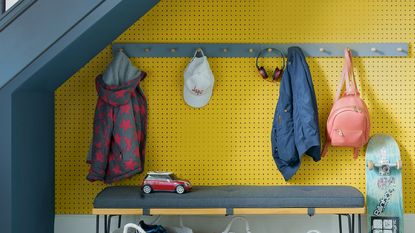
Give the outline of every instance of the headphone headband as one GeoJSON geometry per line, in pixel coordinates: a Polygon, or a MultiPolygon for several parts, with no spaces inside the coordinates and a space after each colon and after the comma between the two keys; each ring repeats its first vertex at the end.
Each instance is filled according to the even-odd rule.
{"type": "Polygon", "coordinates": [[[271,53],[273,51],[277,51],[278,54],[279,52],[279,56],[280,54],[283,60],[282,68],[281,68],[282,70],[285,69],[285,57],[284,53],[280,50],[279,49],[270,47],[270,48],[265,48],[259,51],[259,52],[256,58],[256,66],[258,70],[259,68],[258,62],[259,56],[260,58],[265,51],[269,51],[271,48],[271,53]]]}

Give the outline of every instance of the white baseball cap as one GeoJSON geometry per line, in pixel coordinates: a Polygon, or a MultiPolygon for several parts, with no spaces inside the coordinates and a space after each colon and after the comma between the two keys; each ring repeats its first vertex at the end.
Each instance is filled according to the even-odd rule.
{"type": "Polygon", "coordinates": [[[194,56],[191,61],[188,65],[184,73],[184,99],[187,104],[192,107],[196,108],[200,108],[207,105],[212,95],[214,83],[214,77],[208,62],[207,58],[204,54],[200,49],[196,51],[194,56]],[[203,55],[200,57],[195,57],[199,51],[203,55]]]}

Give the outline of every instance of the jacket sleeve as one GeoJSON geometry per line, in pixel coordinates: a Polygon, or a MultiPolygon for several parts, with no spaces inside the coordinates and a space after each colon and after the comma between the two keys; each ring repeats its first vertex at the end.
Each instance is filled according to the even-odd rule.
{"type": "Polygon", "coordinates": [[[103,100],[99,99],[98,100],[94,118],[93,133],[93,138],[90,150],[88,157],[87,162],[91,164],[90,170],[87,178],[89,181],[104,180],[107,168],[108,162],[108,156],[110,152],[111,139],[112,135],[113,125],[113,108],[109,105],[105,104],[103,100]]]}
{"type": "Polygon", "coordinates": [[[271,134],[272,152],[275,163],[286,181],[290,179],[297,171],[300,165],[299,155],[298,154],[295,143],[293,112],[293,92],[291,83],[293,78],[288,68],[284,73],[280,85],[279,98],[275,112],[272,130],[271,134]]]}
{"type": "Polygon", "coordinates": [[[318,122],[318,114],[316,98],[309,68],[302,53],[296,56],[292,59],[293,67],[291,71],[294,78],[292,80],[293,100],[294,110],[293,114],[294,118],[295,141],[299,155],[306,154],[310,156],[316,161],[320,160],[320,136],[318,122]]]}

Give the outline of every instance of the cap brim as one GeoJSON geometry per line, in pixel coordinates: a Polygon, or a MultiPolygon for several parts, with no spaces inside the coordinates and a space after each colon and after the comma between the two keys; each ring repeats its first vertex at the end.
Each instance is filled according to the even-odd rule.
{"type": "Polygon", "coordinates": [[[208,93],[205,94],[200,96],[195,96],[197,95],[192,94],[192,92],[186,88],[184,88],[184,99],[187,104],[192,107],[196,108],[200,108],[208,104],[209,101],[212,95],[212,89],[208,90],[208,93]]]}

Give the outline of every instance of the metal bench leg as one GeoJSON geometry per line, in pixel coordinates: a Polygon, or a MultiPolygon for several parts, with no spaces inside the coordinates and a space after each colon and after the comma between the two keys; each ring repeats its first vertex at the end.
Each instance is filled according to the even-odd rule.
{"type": "Polygon", "coordinates": [[[342,233],[342,218],[340,217],[342,217],[339,213],[338,217],[339,227],[339,232],[342,233]]]}
{"type": "Polygon", "coordinates": [[[354,215],[346,214],[340,214],[338,215],[339,225],[339,232],[342,233],[342,216],[346,216],[348,221],[348,229],[349,233],[354,233],[354,225],[355,227],[354,220],[354,215]]]}
{"type": "Polygon", "coordinates": [[[356,232],[355,231],[355,214],[352,214],[352,233],[356,232]]]}
{"type": "Polygon", "coordinates": [[[101,216],[97,215],[96,216],[96,233],[99,233],[99,217],[101,216]]]}
{"type": "Polygon", "coordinates": [[[121,226],[121,215],[109,215],[108,223],[107,225],[108,233],[111,231],[111,226],[112,218],[118,216],[118,228],[122,227],[121,226]]]}
{"type": "MultiPolygon", "coordinates": [[[[122,227],[121,226],[121,215],[104,215],[105,219],[105,223],[104,223],[105,225],[104,230],[105,228],[105,233],[109,233],[111,230],[111,228],[112,218],[118,216],[118,228],[122,227]]],[[[99,224],[99,223],[100,222],[96,223],[99,224]]],[[[98,230],[97,233],[99,233],[98,230]]]]}
{"type": "Polygon", "coordinates": [[[108,220],[107,226],[108,232],[109,233],[111,230],[111,223],[112,217],[115,215],[109,215],[108,220]]]}
{"type": "Polygon", "coordinates": [[[348,214],[346,215],[348,219],[349,233],[353,233],[352,220],[350,214],[348,214]]]}
{"type": "Polygon", "coordinates": [[[109,233],[108,228],[108,216],[106,215],[104,215],[104,233],[109,233]]]}

